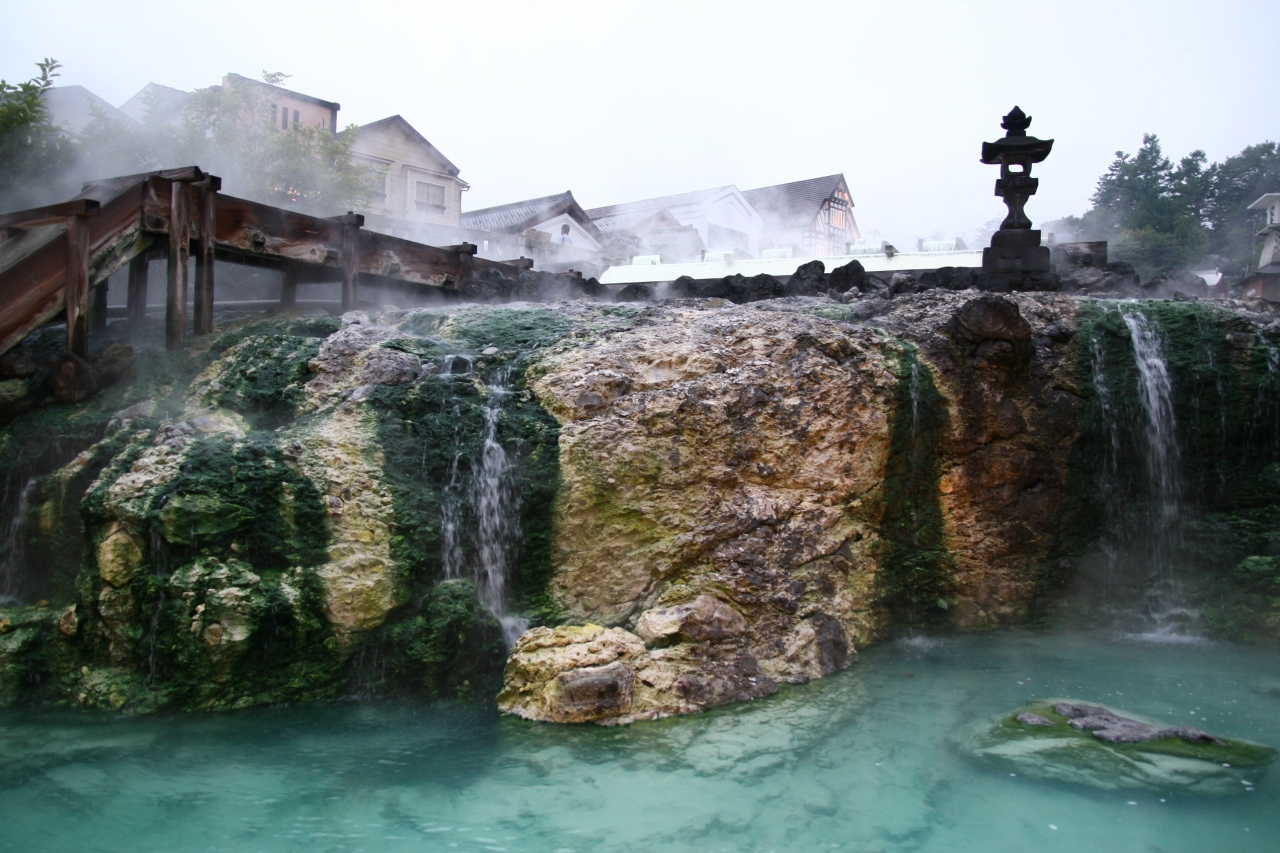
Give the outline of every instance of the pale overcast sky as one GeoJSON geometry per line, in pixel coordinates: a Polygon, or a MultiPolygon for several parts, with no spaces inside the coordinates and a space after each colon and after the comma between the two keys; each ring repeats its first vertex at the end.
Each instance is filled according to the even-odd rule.
{"type": "Polygon", "coordinates": [[[1275,87],[1280,51],[1280,1],[1080,0],[1076,2],[855,0],[735,0],[386,2],[126,2],[66,0],[53,5],[5,0],[0,41],[0,76],[12,82],[32,76],[35,61],[51,55],[63,63],[62,84],[81,84],[117,106],[150,81],[187,90],[216,83],[228,70],[255,77],[265,69],[293,74],[285,86],[341,104],[340,123],[366,123],[399,112],[445,153],[472,186],[463,204],[468,209],[569,190],[587,207],[732,183],[744,189],[843,171],[851,187],[861,229],[901,237],[966,232],[1004,211],[991,192],[997,169],[978,163],[980,142],[1000,136],[999,118],[1016,104],[1034,117],[1031,133],[1057,140],[1051,157],[1035,170],[1042,187],[1027,209],[1039,221],[1084,211],[1095,182],[1118,149],[1137,150],[1144,132],[1156,132],[1172,157],[1200,148],[1217,160],[1254,143],[1280,138],[1280,100],[1275,87]]]}

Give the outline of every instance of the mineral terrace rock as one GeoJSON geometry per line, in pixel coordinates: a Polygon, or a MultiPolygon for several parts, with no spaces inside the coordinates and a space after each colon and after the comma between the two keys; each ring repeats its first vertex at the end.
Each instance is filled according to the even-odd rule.
{"type": "Polygon", "coordinates": [[[1164,727],[1130,718],[1102,706],[1073,702],[1036,702],[1021,712],[972,733],[960,742],[961,750],[1018,775],[1059,780],[1108,790],[1140,788],[1218,796],[1245,793],[1268,763],[1275,761],[1275,751],[1259,744],[1219,738],[1189,727],[1164,727]],[[1174,749],[1166,743],[1175,737],[1188,746],[1174,749]]]}
{"type": "Polygon", "coordinates": [[[678,637],[696,641],[701,640],[717,641],[744,633],[746,629],[746,622],[739,613],[726,603],[708,595],[700,595],[690,604],[650,610],[641,614],[637,624],[637,632],[649,646],[664,644],[678,637]]]}

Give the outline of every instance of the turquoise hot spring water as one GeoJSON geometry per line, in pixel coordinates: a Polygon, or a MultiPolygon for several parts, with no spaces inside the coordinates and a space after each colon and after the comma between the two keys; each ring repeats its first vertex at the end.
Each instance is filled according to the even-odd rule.
{"type": "Polygon", "coordinates": [[[0,851],[333,851],[559,851],[986,851],[1141,851],[1145,853],[1262,852],[1280,850],[1280,780],[1258,767],[1234,795],[1210,797],[1157,789],[1104,790],[1024,777],[968,756],[959,746],[967,733],[1033,698],[1079,697],[1176,725],[1193,725],[1224,736],[1280,745],[1280,662],[1273,650],[1211,642],[1151,642],[1121,635],[1014,631],[975,636],[902,639],[869,649],[850,670],[752,703],[632,727],[558,726],[504,718],[482,703],[338,702],[215,714],[130,716],[14,710],[0,712],[0,851]]]}

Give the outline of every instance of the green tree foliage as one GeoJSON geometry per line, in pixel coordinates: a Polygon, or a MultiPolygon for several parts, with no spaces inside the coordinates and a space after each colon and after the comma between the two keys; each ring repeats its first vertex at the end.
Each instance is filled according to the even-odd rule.
{"type": "Polygon", "coordinates": [[[52,87],[59,64],[52,58],[36,63],[40,73],[30,80],[15,84],[0,79],[0,198],[0,208],[15,209],[45,202],[48,184],[59,183],[61,172],[74,157],[73,144],[53,126],[43,99],[44,93],[52,87]]]}
{"type": "Polygon", "coordinates": [[[1247,205],[1265,193],[1280,190],[1280,151],[1274,141],[1251,146],[1236,155],[1210,165],[1204,151],[1194,151],[1175,164],[1163,153],[1158,137],[1147,133],[1137,154],[1120,153],[1098,182],[1090,210],[1080,217],[1066,217],[1041,226],[1063,238],[1110,241],[1109,258],[1130,263],[1145,277],[1175,269],[1214,266],[1234,277],[1244,276],[1258,261],[1254,234],[1262,225],[1259,213],[1247,210],[1247,205]]]}
{"type": "Polygon", "coordinates": [[[357,132],[354,125],[337,134],[317,127],[296,126],[284,131],[271,118],[272,88],[288,77],[280,72],[264,72],[260,81],[232,78],[230,85],[195,90],[180,122],[171,124],[151,108],[142,124],[112,118],[93,107],[93,119],[82,132],[71,137],[52,126],[43,98],[59,65],[54,60],[43,61],[39,78],[13,87],[0,81],[0,163],[0,208],[15,209],[67,197],[85,180],[195,164],[223,178],[223,191],[261,202],[325,216],[366,208],[382,177],[351,155],[357,132]]]}
{"type": "Polygon", "coordinates": [[[197,91],[184,121],[173,137],[177,159],[196,164],[224,177],[226,191],[274,205],[297,208],[317,214],[330,215],[367,206],[375,187],[375,175],[350,155],[357,131],[353,124],[337,135],[317,127],[296,126],[291,130],[280,130],[271,119],[270,86],[280,83],[287,75],[264,71],[261,82],[234,79],[228,87],[214,87],[197,91]]]}

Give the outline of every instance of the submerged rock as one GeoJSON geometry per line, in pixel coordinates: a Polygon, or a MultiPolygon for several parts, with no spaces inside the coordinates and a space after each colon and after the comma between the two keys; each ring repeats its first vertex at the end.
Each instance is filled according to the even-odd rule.
{"type": "Polygon", "coordinates": [[[994,725],[977,732],[962,744],[964,751],[986,762],[1028,777],[1052,779],[1109,790],[1139,788],[1217,796],[1244,793],[1251,789],[1277,755],[1273,749],[1246,741],[1222,738],[1185,726],[1165,727],[1096,705],[1067,701],[1035,701],[1019,712],[999,718],[994,725]]]}

